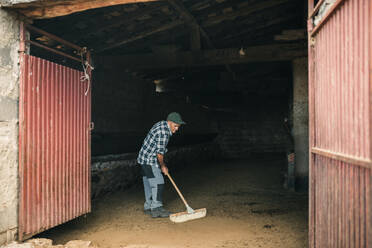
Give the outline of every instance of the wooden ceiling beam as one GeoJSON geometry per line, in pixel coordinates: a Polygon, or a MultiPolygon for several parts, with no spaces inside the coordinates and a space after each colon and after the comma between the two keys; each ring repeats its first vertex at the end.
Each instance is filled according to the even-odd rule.
{"type": "Polygon", "coordinates": [[[106,66],[105,69],[109,69],[117,66],[123,69],[130,68],[138,70],[174,68],[185,67],[195,67],[238,64],[253,62],[286,61],[292,61],[294,58],[307,56],[307,52],[305,44],[299,43],[294,44],[277,44],[258,46],[243,48],[242,50],[239,48],[234,48],[207,50],[171,53],[164,53],[160,55],[156,54],[141,54],[117,56],[96,56],[96,64],[106,66]]]}
{"type": "Polygon", "coordinates": [[[169,3],[183,16],[185,20],[189,22],[190,24],[198,26],[200,30],[201,35],[203,36],[209,48],[215,48],[211,40],[208,35],[203,28],[202,28],[194,17],[186,8],[181,1],[177,0],[168,0],[169,3]]]}
{"type": "Polygon", "coordinates": [[[241,16],[245,16],[270,8],[289,2],[294,0],[270,0],[268,1],[259,1],[257,4],[247,5],[248,6],[238,10],[237,10],[227,14],[219,15],[218,16],[209,18],[205,21],[201,23],[201,26],[206,27],[207,27],[218,24],[219,23],[226,20],[232,20],[236,18],[241,16]]]}
{"type": "Polygon", "coordinates": [[[16,4],[2,4],[2,7],[15,9],[27,17],[34,19],[44,19],[67,15],[87,10],[117,5],[124,4],[146,2],[151,2],[159,0],[43,0],[37,0],[33,1],[20,1],[16,4]]]}
{"type": "Polygon", "coordinates": [[[201,50],[200,30],[200,27],[197,25],[192,25],[190,28],[190,50],[201,50]]]}
{"type": "Polygon", "coordinates": [[[220,39],[223,40],[221,41],[233,39],[237,39],[238,37],[242,37],[247,34],[254,34],[259,32],[263,29],[264,34],[268,28],[282,23],[287,22],[296,18],[297,18],[297,16],[289,15],[286,16],[274,17],[266,22],[260,23],[248,28],[242,28],[242,31],[229,34],[220,39]]]}
{"type": "Polygon", "coordinates": [[[116,43],[110,45],[100,49],[98,49],[94,52],[96,53],[100,53],[110,49],[116,48],[134,41],[145,38],[146,37],[154,34],[157,33],[171,29],[181,25],[185,23],[181,20],[177,20],[172,22],[156,28],[151,30],[145,31],[134,36],[116,43]]]}
{"type": "MultiPolygon", "coordinates": [[[[160,11],[160,9],[164,6],[149,6],[142,9],[140,11],[136,11],[133,13],[125,13],[125,16],[120,16],[110,20],[104,22],[97,25],[92,26],[86,29],[84,29],[84,37],[88,37],[95,34],[111,29],[127,25],[131,22],[137,18],[150,14],[156,11],[160,11]]],[[[70,32],[65,35],[66,39],[74,39],[74,37],[78,36],[81,34],[82,30],[78,29],[76,29],[72,32],[70,32]]]]}
{"type": "Polygon", "coordinates": [[[274,40],[286,41],[301,40],[306,40],[307,36],[307,33],[305,29],[294,29],[290,30],[283,30],[281,34],[277,35],[274,36],[274,40]]]}
{"type": "MultiPolygon", "coordinates": [[[[185,17],[185,19],[189,21],[193,25],[194,25],[199,28],[200,33],[204,38],[209,48],[215,49],[215,47],[209,36],[204,29],[198,22],[192,14],[191,14],[180,0],[168,0],[168,1],[179,13],[185,17]]],[[[233,72],[229,64],[225,64],[226,69],[227,71],[232,73],[233,75],[233,72]]]]}

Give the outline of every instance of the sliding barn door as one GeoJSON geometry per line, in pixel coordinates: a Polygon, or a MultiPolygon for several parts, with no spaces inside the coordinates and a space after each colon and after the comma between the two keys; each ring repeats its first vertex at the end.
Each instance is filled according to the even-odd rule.
{"type": "Polygon", "coordinates": [[[35,57],[24,54],[21,59],[19,144],[19,166],[20,188],[19,223],[19,239],[22,240],[37,233],[65,222],[91,211],[90,196],[90,131],[89,127],[90,121],[91,95],[89,90],[86,95],[88,81],[81,82],[82,72],[35,57]]]}
{"type": "Polygon", "coordinates": [[[372,46],[372,0],[336,0],[323,14],[319,13],[325,1],[318,1],[318,6],[313,6],[314,1],[309,1],[310,18],[308,23],[309,37],[309,61],[310,85],[309,89],[310,103],[310,194],[309,231],[310,247],[324,248],[339,247],[372,248],[372,221],[371,217],[372,203],[371,191],[372,161],[372,132],[371,128],[372,120],[372,66],[371,62],[372,46]]]}

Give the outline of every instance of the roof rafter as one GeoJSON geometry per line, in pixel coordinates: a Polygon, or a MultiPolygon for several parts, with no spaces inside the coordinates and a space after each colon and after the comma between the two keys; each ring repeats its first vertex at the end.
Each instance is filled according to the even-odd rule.
{"type": "Polygon", "coordinates": [[[243,48],[232,48],[196,51],[164,53],[160,56],[157,54],[142,54],[111,56],[97,56],[96,59],[99,64],[108,65],[111,69],[113,64],[114,64],[122,68],[143,69],[158,69],[190,67],[217,66],[215,65],[236,64],[255,62],[280,61],[290,61],[297,57],[302,57],[307,56],[306,44],[300,43],[290,43],[288,44],[276,44],[257,46],[243,48]],[[109,63],[105,63],[105,61],[112,61],[109,63]]]}
{"type": "MultiPolygon", "coordinates": [[[[212,42],[210,38],[202,26],[200,26],[200,25],[192,14],[191,14],[180,0],[168,0],[168,1],[180,14],[184,16],[186,20],[187,20],[192,24],[198,27],[202,36],[203,36],[206,41],[209,48],[215,49],[216,48],[212,42]]],[[[226,70],[232,73],[233,73],[232,69],[231,68],[228,64],[225,64],[226,70]]]]}
{"type": "MultiPolygon", "coordinates": [[[[140,11],[128,14],[126,15],[124,19],[121,15],[121,17],[114,20],[110,20],[103,23],[98,27],[94,26],[90,27],[87,31],[84,32],[84,36],[88,36],[102,32],[106,30],[114,28],[125,25],[129,23],[134,19],[144,16],[156,11],[160,10],[163,6],[147,6],[147,7],[140,11]]],[[[78,35],[81,30],[77,30],[75,31],[67,34],[66,37],[67,39],[71,39],[78,35]]]]}
{"type": "Polygon", "coordinates": [[[21,13],[27,17],[34,19],[43,19],[50,18],[67,15],[74,13],[92,9],[111,6],[123,4],[134,3],[146,2],[159,1],[157,0],[54,0],[44,1],[39,0],[35,1],[19,1],[22,3],[14,4],[2,4],[2,7],[6,7],[16,9],[21,13]]]}
{"type": "Polygon", "coordinates": [[[184,21],[180,20],[176,20],[178,21],[171,22],[161,26],[154,29],[148,30],[129,38],[116,43],[103,48],[96,51],[96,53],[100,53],[107,50],[119,47],[125,44],[127,44],[136,40],[142,39],[148,36],[177,27],[178,26],[184,24],[184,21]]]}
{"type": "Polygon", "coordinates": [[[289,2],[294,0],[273,0],[269,1],[263,1],[253,5],[248,5],[248,6],[238,10],[232,12],[228,14],[225,14],[210,18],[200,24],[204,27],[208,27],[219,23],[226,20],[231,20],[241,16],[246,16],[254,13],[258,11],[264,10],[270,8],[289,2]]]}
{"type": "Polygon", "coordinates": [[[194,16],[190,14],[190,13],[183,4],[183,3],[178,0],[168,0],[169,3],[190,23],[195,25],[199,27],[201,35],[202,35],[210,48],[215,48],[213,44],[208,35],[203,28],[202,28],[194,17],[194,16]]]}

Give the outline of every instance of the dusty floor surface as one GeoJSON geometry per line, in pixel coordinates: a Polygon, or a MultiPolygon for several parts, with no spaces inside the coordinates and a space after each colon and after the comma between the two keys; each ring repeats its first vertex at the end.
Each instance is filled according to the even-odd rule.
{"type": "MultiPolygon", "coordinates": [[[[120,192],[106,196],[93,203],[92,213],[85,218],[79,218],[70,222],[43,233],[37,236],[52,239],[55,244],[63,244],[70,240],[79,239],[92,241],[102,247],[160,248],[171,247],[201,247],[236,248],[275,247],[296,248],[307,247],[307,219],[308,213],[307,202],[308,194],[291,193],[282,189],[280,171],[283,167],[283,160],[276,157],[264,157],[247,160],[217,162],[184,167],[172,174],[173,178],[183,192],[191,207],[196,208],[207,208],[207,214],[205,218],[179,224],[175,224],[166,219],[154,219],[143,213],[143,190],[140,184],[124,192],[120,192]]],[[[165,207],[173,212],[180,212],[186,210],[168,180],[165,188],[164,199],[165,207]]]]}

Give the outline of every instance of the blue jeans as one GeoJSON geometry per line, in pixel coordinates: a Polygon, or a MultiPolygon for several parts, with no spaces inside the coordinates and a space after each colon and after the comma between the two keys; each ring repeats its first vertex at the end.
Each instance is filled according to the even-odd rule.
{"type": "Polygon", "coordinates": [[[159,168],[154,165],[148,165],[144,164],[146,165],[141,165],[143,180],[145,199],[144,208],[145,210],[152,209],[163,206],[162,201],[162,195],[164,187],[164,179],[160,168],[159,168]]]}

